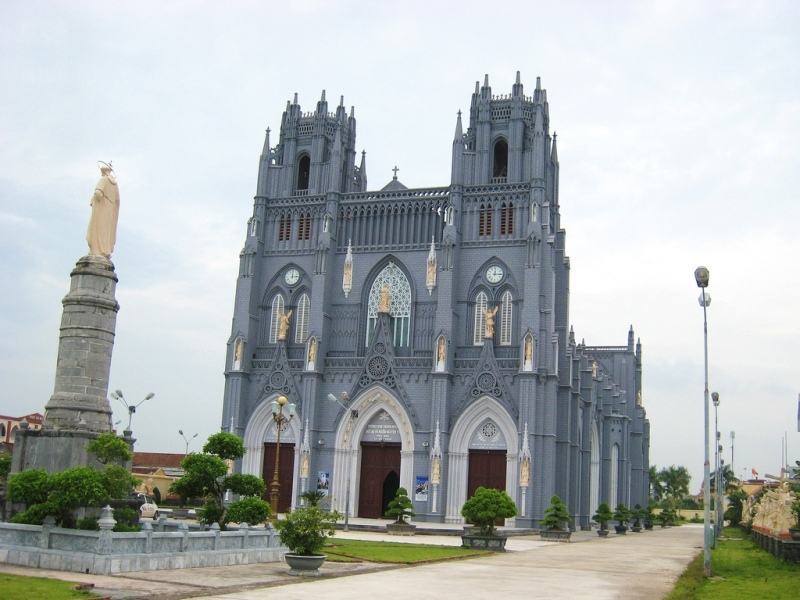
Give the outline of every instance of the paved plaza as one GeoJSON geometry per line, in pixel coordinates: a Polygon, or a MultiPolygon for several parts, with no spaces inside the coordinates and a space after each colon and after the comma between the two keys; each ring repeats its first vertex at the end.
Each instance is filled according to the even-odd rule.
{"type": "MultiPolygon", "coordinates": [[[[324,577],[310,581],[289,577],[284,563],[132,573],[108,577],[22,568],[0,565],[0,572],[59,578],[72,581],[95,583],[96,590],[113,598],[196,598],[238,600],[280,599],[289,600],[323,597],[327,599],[376,598],[388,593],[431,599],[476,597],[491,594],[502,598],[643,599],[653,600],[664,596],[688,563],[702,547],[702,528],[694,524],[642,533],[599,539],[595,532],[576,532],[570,544],[543,542],[536,536],[510,537],[505,554],[411,566],[381,565],[366,563],[327,563],[323,568],[324,577]]],[[[460,545],[460,538],[452,535],[419,535],[407,539],[371,532],[337,532],[337,537],[415,543],[460,545]]]]}

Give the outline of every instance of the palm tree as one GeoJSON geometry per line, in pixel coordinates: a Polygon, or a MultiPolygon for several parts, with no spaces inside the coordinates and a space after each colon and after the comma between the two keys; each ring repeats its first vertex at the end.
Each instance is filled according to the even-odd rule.
{"type": "Polygon", "coordinates": [[[656,465],[649,466],[649,479],[652,500],[659,501],[663,498],[664,493],[664,489],[659,477],[659,475],[656,465]]]}
{"type": "Polygon", "coordinates": [[[670,502],[673,507],[679,506],[681,502],[689,493],[690,476],[686,467],[671,465],[670,467],[662,468],[658,475],[658,479],[663,487],[663,497],[670,502]]]}

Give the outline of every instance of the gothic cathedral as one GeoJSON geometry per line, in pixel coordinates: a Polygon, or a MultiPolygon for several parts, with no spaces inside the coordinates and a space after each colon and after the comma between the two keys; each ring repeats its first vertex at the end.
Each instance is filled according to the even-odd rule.
{"type": "Polygon", "coordinates": [[[519,512],[509,525],[536,527],[553,494],[559,494],[575,517],[575,527],[586,527],[599,502],[647,505],[650,431],[641,395],[642,348],[630,328],[625,346],[591,346],[577,342],[569,321],[569,265],[559,208],[559,165],[555,134],[551,135],[547,94],[538,77],[532,95],[525,95],[518,73],[510,94],[493,95],[488,78],[475,84],[465,130],[460,111],[456,120],[449,185],[409,190],[395,177],[379,190],[368,190],[365,154],[357,160],[355,115],[340,103],[331,113],[324,92],[312,112],[303,112],[295,96],[283,112],[277,145],[271,146],[269,129],[260,159],[256,195],[240,260],[231,335],[228,341],[222,428],[243,437],[247,453],[235,469],[272,480],[276,462],[280,462],[280,511],[299,504],[302,492],[319,489],[330,496],[332,508],[360,517],[381,517],[399,485],[408,489],[418,521],[461,523],[460,507],[479,485],[504,489],[516,503],[519,512]],[[276,430],[273,408],[281,395],[294,405],[293,417],[276,430]]]}

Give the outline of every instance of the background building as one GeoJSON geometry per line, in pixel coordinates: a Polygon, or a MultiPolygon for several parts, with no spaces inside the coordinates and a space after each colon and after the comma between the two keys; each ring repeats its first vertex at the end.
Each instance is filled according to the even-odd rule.
{"type": "Polygon", "coordinates": [[[559,164],[555,134],[551,135],[548,99],[538,77],[532,94],[526,96],[518,74],[510,94],[493,95],[488,78],[475,85],[468,115],[456,119],[449,186],[409,190],[395,177],[379,191],[368,191],[365,153],[356,164],[356,119],[341,101],[331,112],[324,93],[312,112],[303,112],[295,97],[283,113],[277,145],[272,147],[268,130],[260,162],[254,208],[241,255],[231,336],[228,345],[222,427],[243,437],[248,452],[236,469],[271,479],[277,437],[269,403],[282,393],[298,406],[298,414],[281,433],[281,510],[293,505],[301,492],[318,487],[330,491],[334,508],[344,511],[349,481],[352,515],[379,518],[399,484],[412,491],[418,520],[461,522],[460,507],[479,484],[505,489],[518,505],[517,526],[536,525],[553,494],[563,497],[580,526],[586,526],[599,501],[647,504],[649,427],[641,400],[641,346],[630,329],[625,346],[590,346],[576,341],[569,323],[569,263],[559,209],[559,164]],[[282,340],[281,317],[290,311],[290,327],[282,340]],[[345,399],[347,409],[327,399],[329,393],[345,399]],[[382,306],[381,289],[388,290],[389,304],[382,306]]]}

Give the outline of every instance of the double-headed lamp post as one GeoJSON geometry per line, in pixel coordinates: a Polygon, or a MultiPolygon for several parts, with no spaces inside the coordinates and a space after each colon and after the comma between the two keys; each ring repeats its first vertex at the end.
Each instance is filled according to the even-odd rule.
{"type": "Polygon", "coordinates": [[[179,434],[183,439],[185,443],[185,454],[188,455],[188,450],[190,442],[198,436],[198,433],[196,433],[190,437],[188,437],[184,434],[183,430],[179,430],[178,432],[179,434]]]}
{"type": "MultiPolygon", "coordinates": [[[[346,451],[347,470],[345,514],[344,521],[344,531],[349,531],[350,496],[351,480],[352,462],[349,447],[346,451]]],[[[341,400],[333,394],[329,393],[327,397],[331,402],[335,402],[344,409],[348,411],[348,407],[344,403],[349,397],[347,392],[341,392],[341,400]]],[[[358,411],[350,408],[350,418],[351,420],[349,425],[351,429],[350,435],[346,437],[350,440],[352,433],[352,428],[358,416],[358,411]]]]}
{"type": "Polygon", "coordinates": [[[720,457],[721,453],[720,436],[718,425],[718,409],[720,401],[718,392],[713,392],[711,396],[714,407],[715,425],[715,465],[714,469],[715,477],[715,490],[714,488],[715,508],[714,535],[712,539],[712,547],[716,546],[716,540],[719,536],[720,532],[719,513],[720,489],[721,482],[720,479],[720,457]]]}
{"type": "Polygon", "coordinates": [[[294,417],[296,408],[295,404],[289,402],[287,396],[281,395],[271,402],[272,415],[276,428],[276,445],[274,471],[270,492],[270,501],[273,519],[277,520],[278,510],[278,503],[280,492],[279,468],[280,439],[282,426],[286,423],[289,423],[294,417]],[[286,407],[286,416],[283,412],[286,407]]]}
{"type": "Polygon", "coordinates": [[[146,401],[154,397],[155,393],[148,393],[141,401],[136,404],[129,404],[125,399],[122,391],[118,389],[110,394],[111,398],[119,401],[127,408],[129,419],[126,431],[132,431],[131,429],[132,417],[138,407],[146,401]]]}
{"type": "Polygon", "coordinates": [[[703,266],[699,266],[694,273],[697,286],[701,288],[701,294],[699,298],[699,302],[703,309],[704,325],[704,448],[704,519],[703,570],[706,577],[711,577],[710,528],[710,472],[709,449],[709,400],[708,377],[708,337],[706,308],[710,305],[711,297],[705,292],[709,282],[709,270],[703,266]]]}

